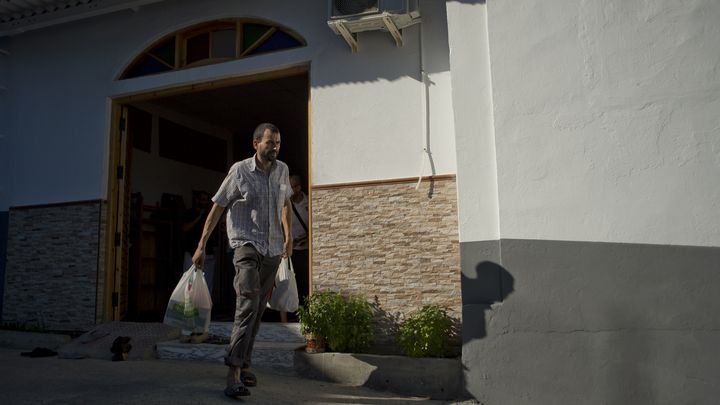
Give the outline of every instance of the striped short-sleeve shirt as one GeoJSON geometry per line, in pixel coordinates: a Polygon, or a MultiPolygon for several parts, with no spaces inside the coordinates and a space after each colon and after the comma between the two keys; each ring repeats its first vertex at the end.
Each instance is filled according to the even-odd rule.
{"type": "Polygon", "coordinates": [[[227,208],[227,233],[230,245],[233,249],[248,244],[253,245],[260,254],[267,256],[277,256],[283,253],[284,236],[281,219],[282,207],[292,194],[289,182],[289,174],[288,165],[276,159],[268,174],[256,165],[255,156],[234,164],[215,195],[212,199],[216,204],[227,208]]]}

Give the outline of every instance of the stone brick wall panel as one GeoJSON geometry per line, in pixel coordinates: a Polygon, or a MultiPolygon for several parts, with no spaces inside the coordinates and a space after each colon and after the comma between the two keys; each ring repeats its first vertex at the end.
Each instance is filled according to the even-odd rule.
{"type": "MultiPolygon", "coordinates": [[[[461,315],[460,263],[455,180],[424,181],[418,191],[413,183],[362,185],[312,189],[313,285],[315,290],[338,290],[366,296],[370,300],[375,300],[387,314],[400,320],[427,304],[439,304],[447,307],[451,316],[459,319],[461,315]]],[[[390,343],[394,338],[389,330],[384,330],[376,339],[382,343],[390,343]]]]}
{"type": "Polygon", "coordinates": [[[98,268],[100,202],[82,202],[75,204],[66,204],[54,206],[14,208],[10,209],[7,265],[3,317],[4,321],[13,321],[36,325],[51,329],[61,330],[86,329],[94,325],[96,318],[96,300],[98,268]]]}
{"type": "Polygon", "coordinates": [[[105,304],[104,291],[105,293],[105,278],[106,264],[105,255],[107,250],[105,241],[108,210],[107,201],[103,200],[100,205],[98,232],[98,242],[97,279],[95,300],[96,304],[95,319],[95,323],[98,324],[102,322],[104,318],[105,304]]]}

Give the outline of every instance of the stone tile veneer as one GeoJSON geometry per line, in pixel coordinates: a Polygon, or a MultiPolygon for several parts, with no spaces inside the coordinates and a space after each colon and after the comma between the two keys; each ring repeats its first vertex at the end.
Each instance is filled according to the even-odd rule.
{"type": "Polygon", "coordinates": [[[3,320],[9,322],[15,321],[57,330],[87,330],[95,324],[98,275],[99,227],[101,203],[97,201],[46,206],[10,208],[5,294],[3,309],[3,320]]]}
{"type": "Polygon", "coordinates": [[[432,181],[424,180],[419,190],[415,190],[416,183],[406,182],[394,184],[381,183],[340,186],[314,187],[312,193],[312,227],[313,235],[312,278],[314,290],[336,290],[365,295],[370,301],[376,301],[385,314],[386,322],[379,319],[382,330],[376,337],[376,343],[393,345],[394,340],[392,325],[387,319],[401,320],[426,304],[439,304],[447,307],[451,316],[459,319],[461,315],[461,280],[455,180],[445,178],[432,181]]]}
{"type": "Polygon", "coordinates": [[[96,301],[95,322],[97,324],[103,323],[105,310],[106,259],[105,255],[107,251],[106,244],[106,239],[108,208],[107,200],[103,200],[100,204],[99,223],[99,236],[98,257],[97,264],[98,268],[97,273],[97,285],[95,297],[96,301]]]}

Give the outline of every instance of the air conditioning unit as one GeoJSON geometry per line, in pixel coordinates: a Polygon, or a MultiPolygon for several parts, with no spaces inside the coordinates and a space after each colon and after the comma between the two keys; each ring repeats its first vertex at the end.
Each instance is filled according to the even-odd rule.
{"type": "Polygon", "coordinates": [[[329,0],[329,14],[328,25],[335,33],[342,36],[348,44],[353,52],[357,52],[357,32],[380,30],[389,32],[395,40],[397,46],[402,46],[403,42],[401,30],[410,26],[421,22],[418,0],[329,0]]]}

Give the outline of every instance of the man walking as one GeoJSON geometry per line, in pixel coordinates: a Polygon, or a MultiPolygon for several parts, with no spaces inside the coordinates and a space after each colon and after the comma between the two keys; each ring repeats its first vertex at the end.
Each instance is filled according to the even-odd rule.
{"type": "Polygon", "coordinates": [[[247,388],[257,385],[256,377],[250,370],[253,345],[267,301],[281,258],[292,255],[291,208],[290,197],[292,193],[289,180],[287,165],[277,159],[281,141],[280,132],[274,124],[263,123],[256,128],[253,135],[254,156],[234,164],[212,200],[213,204],[204,226],[202,234],[193,258],[193,263],[201,270],[207,241],[218,222],[223,212],[227,208],[227,232],[230,245],[234,250],[233,261],[235,268],[234,288],[237,296],[233,330],[225,361],[229,367],[225,395],[235,398],[251,394],[247,388]]]}

